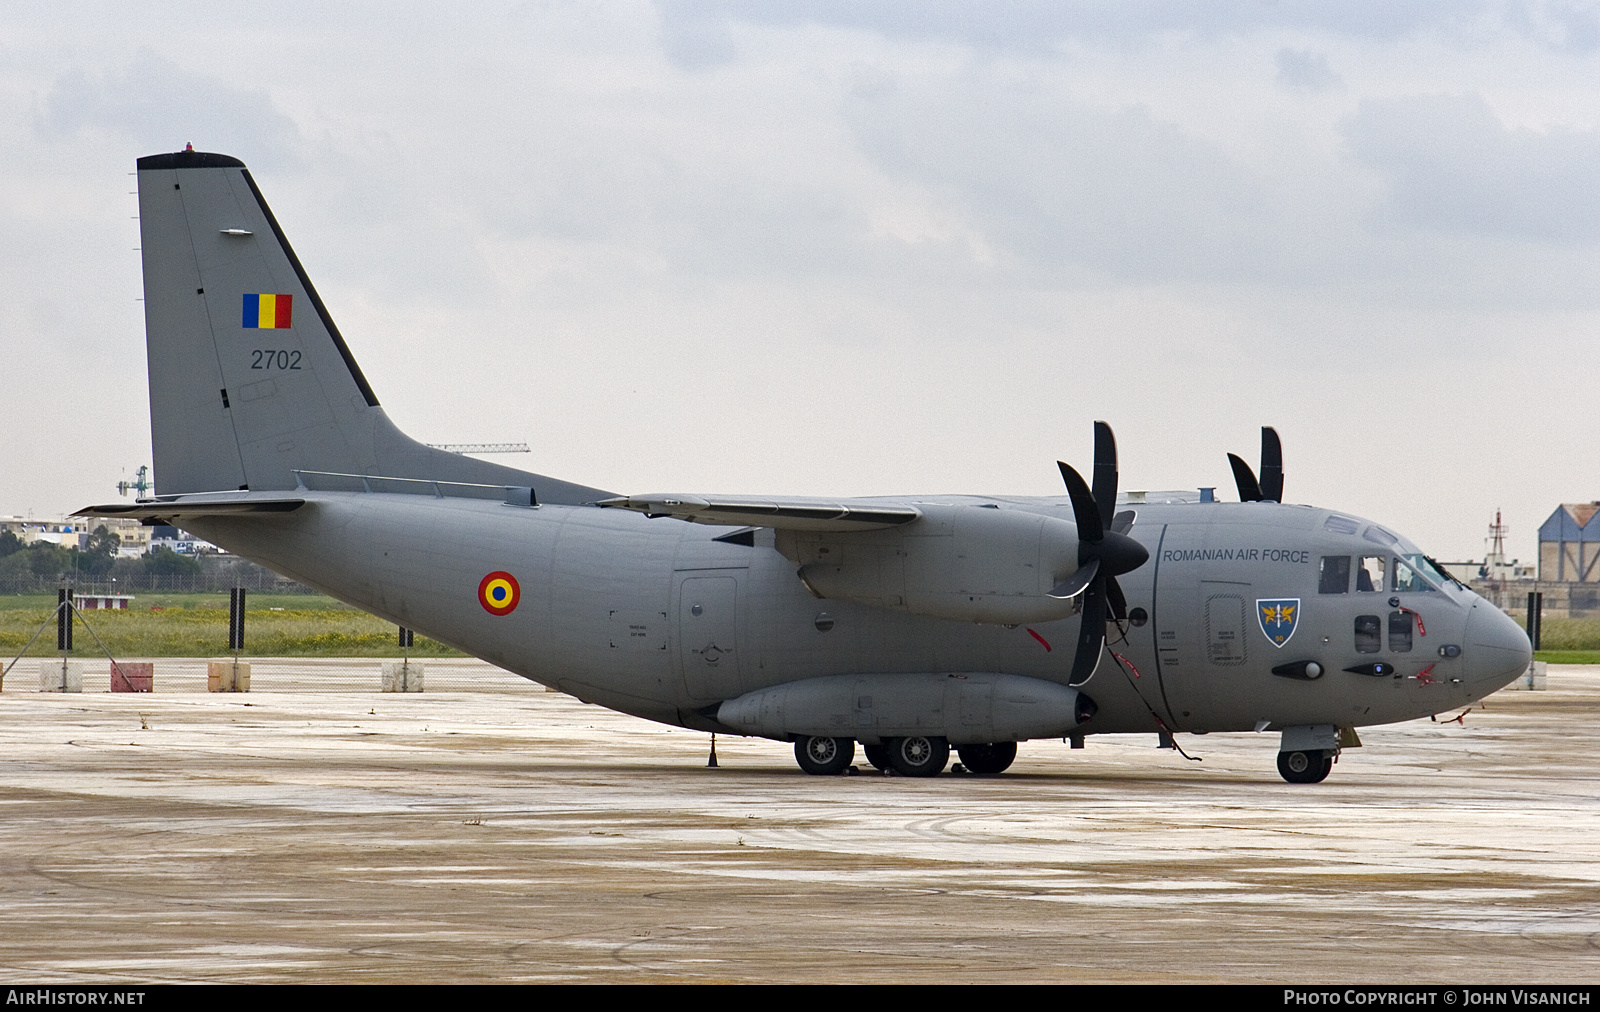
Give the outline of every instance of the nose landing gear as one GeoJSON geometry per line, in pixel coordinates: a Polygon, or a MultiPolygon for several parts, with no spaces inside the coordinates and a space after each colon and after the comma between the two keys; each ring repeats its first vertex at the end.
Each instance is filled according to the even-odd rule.
{"type": "Polygon", "coordinates": [[[1331,771],[1333,763],[1333,753],[1329,750],[1302,750],[1278,752],[1277,766],[1281,776],[1289,783],[1306,784],[1318,783],[1325,779],[1331,771]]]}

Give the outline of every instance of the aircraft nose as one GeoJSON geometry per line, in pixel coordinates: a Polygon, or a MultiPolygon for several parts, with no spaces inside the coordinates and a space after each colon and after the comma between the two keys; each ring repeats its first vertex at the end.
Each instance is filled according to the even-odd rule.
{"type": "Polygon", "coordinates": [[[1467,681],[1488,692],[1510,683],[1526,671],[1532,658],[1532,649],[1525,631],[1507,614],[1485,601],[1480,600],[1474,607],[1468,628],[1467,681]]]}

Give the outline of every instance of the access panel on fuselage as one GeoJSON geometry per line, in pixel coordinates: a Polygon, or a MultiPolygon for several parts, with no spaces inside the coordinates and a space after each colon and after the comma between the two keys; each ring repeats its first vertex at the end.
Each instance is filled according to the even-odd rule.
{"type": "Polygon", "coordinates": [[[723,570],[714,575],[683,575],[678,589],[678,644],[685,689],[691,700],[726,700],[741,694],[739,649],[739,570],[723,570]]]}

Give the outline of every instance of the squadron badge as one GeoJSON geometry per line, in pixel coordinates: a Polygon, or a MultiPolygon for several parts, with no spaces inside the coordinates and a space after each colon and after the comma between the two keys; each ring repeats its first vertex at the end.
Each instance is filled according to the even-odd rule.
{"type": "Polygon", "coordinates": [[[1258,619],[1264,634],[1273,645],[1280,648],[1293,636],[1299,616],[1300,599],[1258,599],[1256,602],[1258,619]]]}

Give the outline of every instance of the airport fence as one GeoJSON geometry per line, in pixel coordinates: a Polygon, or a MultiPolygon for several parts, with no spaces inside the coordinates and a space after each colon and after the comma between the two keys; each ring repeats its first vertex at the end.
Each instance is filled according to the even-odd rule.
{"type": "Polygon", "coordinates": [[[63,586],[70,586],[79,594],[109,595],[143,592],[190,593],[224,593],[238,586],[251,591],[279,594],[313,594],[317,591],[258,566],[246,563],[239,566],[208,568],[197,574],[124,574],[114,578],[76,574],[42,576],[27,574],[0,576],[0,594],[12,595],[53,594],[63,586]]]}

